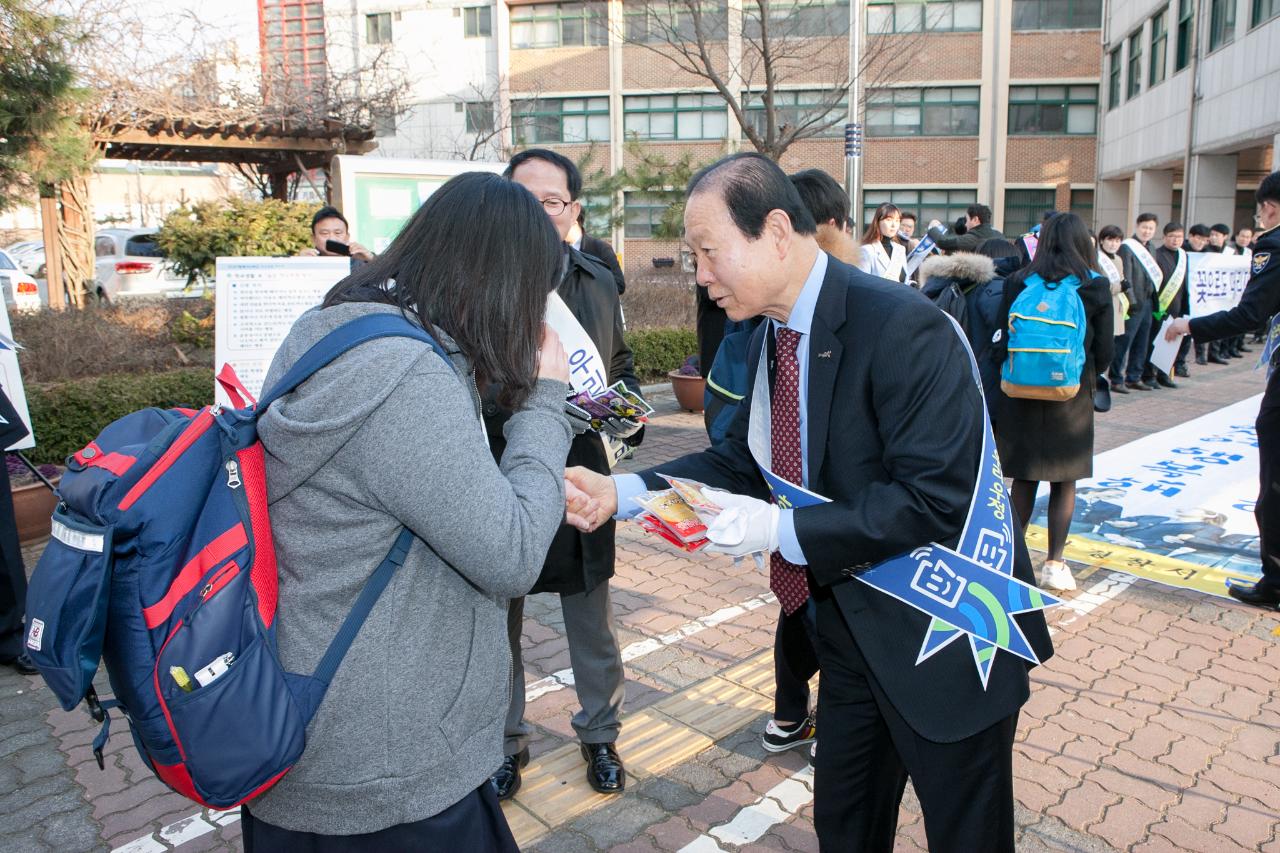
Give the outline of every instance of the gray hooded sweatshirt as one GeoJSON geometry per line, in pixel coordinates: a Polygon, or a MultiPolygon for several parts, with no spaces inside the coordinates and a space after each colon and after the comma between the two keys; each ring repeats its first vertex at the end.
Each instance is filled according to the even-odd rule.
{"type": "MultiPolygon", "coordinates": [[[[449,338],[440,341],[458,368],[456,372],[425,344],[402,337],[369,342],[342,356],[277,403],[261,419],[258,430],[267,454],[267,484],[279,571],[279,602],[276,623],[280,661],[287,671],[311,674],[369,576],[384,558],[403,525],[419,537],[356,638],[310,727],[305,752],[289,774],[248,806],[256,818],[290,830],[336,835],[366,833],[435,815],[483,784],[500,763],[510,663],[506,625],[507,599],[525,594],[536,580],[564,510],[562,473],[572,434],[562,410],[568,387],[542,379],[524,408],[506,426],[507,449],[496,465],[486,444],[470,367],[449,338]]],[[[310,310],[296,322],[271,365],[263,387],[270,387],[313,343],[348,320],[373,312],[398,312],[394,307],[366,302],[310,310]]]]}

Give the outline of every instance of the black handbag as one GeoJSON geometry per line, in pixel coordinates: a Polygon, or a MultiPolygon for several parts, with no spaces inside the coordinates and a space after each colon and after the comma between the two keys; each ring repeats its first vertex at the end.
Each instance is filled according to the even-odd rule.
{"type": "Polygon", "coordinates": [[[1108,378],[1104,375],[1098,375],[1096,381],[1093,399],[1094,412],[1103,413],[1110,411],[1112,407],[1112,400],[1110,384],[1108,378]]]}

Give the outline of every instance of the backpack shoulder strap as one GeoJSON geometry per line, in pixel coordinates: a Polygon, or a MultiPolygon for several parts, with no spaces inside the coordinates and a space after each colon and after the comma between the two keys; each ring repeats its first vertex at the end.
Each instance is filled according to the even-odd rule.
{"type": "Polygon", "coordinates": [[[386,337],[406,337],[429,344],[452,369],[453,363],[441,345],[426,331],[400,314],[378,313],[357,318],[335,329],[309,348],[259,402],[255,412],[260,416],[276,400],[289,393],[316,372],[350,350],[369,341],[386,337]]]}

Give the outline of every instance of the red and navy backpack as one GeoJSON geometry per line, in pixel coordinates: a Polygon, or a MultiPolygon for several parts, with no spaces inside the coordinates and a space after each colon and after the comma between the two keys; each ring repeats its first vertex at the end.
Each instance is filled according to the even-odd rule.
{"type": "Polygon", "coordinates": [[[102,727],[92,746],[100,767],[109,729],[109,710],[117,707],[127,720],[139,753],[160,779],[182,795],[211,808],[228,809],[265,791],[288,771],[303,752],[307,727],[358,630],[413,544],[413,534],[405,528],[367,583],[313,674],[284,672],[276,654],[277,564],[268,514],[264,450],[257,437],[257,420],[271,404],[346,351],[372,339],[402,335],[430,344],[451,365],[443,350],[423,329],[397,314],[376,314],[348,322],[312,346],[257,405],[246,405],[233,372],[218,376],[237,408],[145,409],[116,420],[67,462],[48,545],[34,572],[27,596],[27,651],[67,712],[83,700],[102,727]],[[99,700],[92,683],[102,659],[114,696],[99,700]]]}

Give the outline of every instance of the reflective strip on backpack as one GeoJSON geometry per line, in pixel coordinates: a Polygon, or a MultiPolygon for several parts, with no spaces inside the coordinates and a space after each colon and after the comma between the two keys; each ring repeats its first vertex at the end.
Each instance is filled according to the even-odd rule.
{"type": "Polygon", "coordinates": [[[1077,328],[1076,324],[1070,321],[1055,320],[1013,313],[1009,315],[1010,325],[1014,319],[1021,319],[1029,321],[1039,322],[1052,325],[1060,325],[1072,328],[1077,328]]]}
{"type": "Polygon", "coordinates": [[[104,549],[105,537],[101,534],[87,533],[70,528],[56,519],[51,519],[51,537],[70,547],[82,551],[97,553],[102,553],[104,549]]]}

